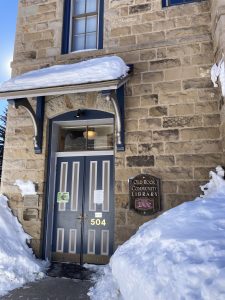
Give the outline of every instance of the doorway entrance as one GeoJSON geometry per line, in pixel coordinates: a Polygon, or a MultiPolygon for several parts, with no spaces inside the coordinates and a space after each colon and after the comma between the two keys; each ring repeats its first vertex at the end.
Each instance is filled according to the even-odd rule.
{"type": "MultiPolygon", "coordinates": [[[[49,163],[49,178],[48,203],[46,223],[45,258],[58,262],[106,264],[113,253],[114,237],[114,119],[112,114],[95,111],[95,119],[91,119],[71,121],[71,113],[74,117],[74,112],[59,116],[52,120],[51,127],[51,145],[49,163]]],[[[93,115],[89,110],[86,115],[93,115]]]]}
{"type": "Polygon", "coordinates": [[[113,213],[114,207],[112,199],[113,191],[113,156],[106,152],[102,152],[95,155],[92,154],[84,156],[69,156],[61,157],[60,154],[57,158],[56,171],[56,189],[55,204],[52,257],[54,261],[78,262],[95,263],[103,264],[108,262],[110,256],[113,252],[113,213]]]}

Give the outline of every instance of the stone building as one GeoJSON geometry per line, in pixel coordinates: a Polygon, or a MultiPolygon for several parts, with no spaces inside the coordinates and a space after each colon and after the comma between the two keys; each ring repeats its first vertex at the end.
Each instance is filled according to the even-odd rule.
{"type": "Polygon", "coordinates": [[[214,88],[210,78],[210,71],[213,64],[220,61],[225,50],[225,1],[145,0],[19,0],[19,6],[12,72],[13,77],[35,70],[46,70],[55,65],[75,64],[89,59],[119,56],[131,69],[126,79],[107,80],[103,82],[76,84],[72,86],[61,85],[45,87],[1,89],[0,95],[9,99],[14,105],[9,106],[2,179],[2,192],[8,196],[10,206],[21,222],[26,232],[32,236],[32,246],[38,256],[64,261],[79,261],[81,251],[85,262],[104,263],[117,246],[129,238],[140,225],[182,202],[191,200],[200,193],[199,185],[207,181],[209,170],[224,163],[225,114],[220,88],[214,88]],[[129,208],[129,179],[140,174],[147,174],[161,179],[161,210],[148,215],[140,214],[129,208]],[[16,179],[31,180],[37,184],[37,196],[23,197],[14,183],[16,179]],[[35,133],[37,145],[34,150],[33,138],[35,133]],[[122,139],[120,143],[116,140],[118,131],[122,139]],[[33,130],[37,122],[37,133],[33,130]],[[34,110],[33,121],[30,115],[34,110]]]}

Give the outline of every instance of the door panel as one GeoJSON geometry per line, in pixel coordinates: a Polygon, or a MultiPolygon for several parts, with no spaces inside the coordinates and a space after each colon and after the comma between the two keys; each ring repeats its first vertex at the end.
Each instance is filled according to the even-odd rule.
{"type": "Polygon", "coordinates": [[[80,262],[80,260],[89,263],[107,263],[110,255],[113,253],[114,215],[113,188],[113,156],[109,155],[103,156],[71,157],[57,157],[56,176],[55,203],[54,230],[53,233],[53,246],[52,248],[53,260],[62,261],[69,261],[80,262]],[[57,196],[58,192],[69,192],[69,199],[68,203],[57,203],[57,196]]]}

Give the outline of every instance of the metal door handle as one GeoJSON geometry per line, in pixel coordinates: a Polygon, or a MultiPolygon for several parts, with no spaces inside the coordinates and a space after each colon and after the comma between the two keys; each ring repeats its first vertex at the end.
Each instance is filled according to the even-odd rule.
{"type": "Polygon", "coordinates": [[[81,215],[75,219],[82,220],[88,219],[88,217],[85,213],[84,216],[81,215]]]}

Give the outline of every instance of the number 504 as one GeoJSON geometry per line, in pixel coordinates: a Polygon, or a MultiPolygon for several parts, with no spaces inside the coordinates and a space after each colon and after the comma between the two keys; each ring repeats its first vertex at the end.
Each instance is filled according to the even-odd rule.
{"type": "Polygon", "coordinates": [[[93,226],[106,226],[106,220],[104,219],[91,219],[90,225],[91,224],[93,226]]]}

